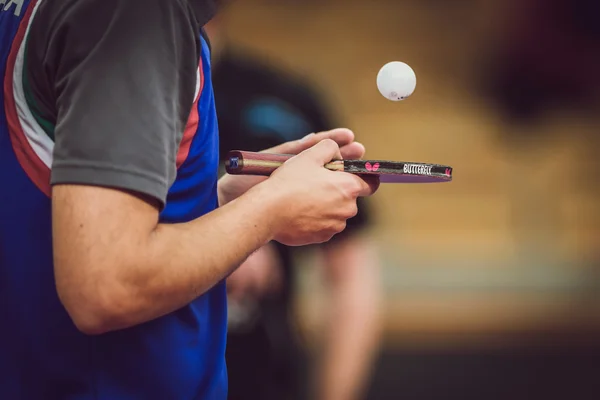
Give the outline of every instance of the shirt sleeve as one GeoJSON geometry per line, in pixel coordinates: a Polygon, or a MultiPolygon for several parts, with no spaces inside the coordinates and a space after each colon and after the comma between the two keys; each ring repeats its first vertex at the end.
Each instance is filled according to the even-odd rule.
{"type": "Polygon", "coordinates": [[[200,26],[186,0],[81,0],[76,2],[55,1],[39,11],[40,17],[31,28],[29,56],[33,61],[28,64],[44,66],[38,71],[29,71],[42,103],[49,105],[55,120],[55,143],[51,179],[52,184],[70,183],[102,186],[134,191],[153,197],[164,206],[168,190],[176,176],[176,155],[194,99],[198,75],[200,26]]]}

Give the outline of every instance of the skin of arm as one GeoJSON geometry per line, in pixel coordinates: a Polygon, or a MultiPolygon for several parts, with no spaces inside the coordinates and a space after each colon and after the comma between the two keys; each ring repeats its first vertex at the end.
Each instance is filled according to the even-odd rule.
{"type": "Polygon", "coordinates": [[[318,367],[316,368],[317,400],[353,400],[362,398],[378,346],[380,332],[379,305],[381,300],[379,266],[377,254],[371,242],[361,234],[355,234],[324,247],[323,252],[325,278],[328,296],[326,315],[318,367]]]}
{"type": "Polygon", "coordinates": [[[158,224],[158,210],[138,197],[122,191],[87,186],[57,185],[53,191],[53,226],[56,284],[60,298],[78,328],[86,334],[98,334],[135,325],[169,313],[192,301],[230,273],[254,250],[272,239],[272,219],[274,204],[261,195],[259,187],[247,195],[192,222],[181,224],[158,224]]]}

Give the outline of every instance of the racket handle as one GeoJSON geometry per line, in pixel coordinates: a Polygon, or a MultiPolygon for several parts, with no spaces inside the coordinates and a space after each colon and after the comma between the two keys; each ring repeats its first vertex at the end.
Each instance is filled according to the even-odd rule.
{"type": "Polygon", "coordinates": [[[242,151],[229,151],[225,163],[227,173],[234,175],[253,175],[268,176],[286,161],[294,155],[277,154],[242,151]]]}
{"type": "MultiPolygon", "coordinates": [[[[225,160],[226,173],[233,175],[252,175],[269,176],[279,167],[294,155],[252,152],[235,150],[229,152],[225,160]]],[[[344,171],[344,165],[342,160],[334,160],[324,166],[326,169],[344,171]]]]}

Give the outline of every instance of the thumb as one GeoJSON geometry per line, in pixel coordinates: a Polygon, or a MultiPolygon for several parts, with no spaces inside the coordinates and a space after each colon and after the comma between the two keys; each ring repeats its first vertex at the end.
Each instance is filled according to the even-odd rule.
{"type": "Polygon", "coordinates": [[[304,151],[299,157],[302,158],[307,158],[312,160],[316,162],[321,166],[326,164],[335,159],[342,159],[342,158],[339,146],[334,140],[330,139],[324,139],[312,147],[304,151]]]}

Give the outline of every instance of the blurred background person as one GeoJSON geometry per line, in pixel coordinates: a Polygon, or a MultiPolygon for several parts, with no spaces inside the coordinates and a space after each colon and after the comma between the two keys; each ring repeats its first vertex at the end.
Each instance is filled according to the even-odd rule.
{"type": "MultiPolygon", "coordinates": [[[[226,21],[228,42],[263,60],[269,60],[314,82],[368,149],[365,158],[420,160],[453,165],[456,178],[448,185],[383,185],[369,203],[369,238],[376,243],[381,268],[380,343],[364,398],[376,400],[465,400],[600,399],[600,272],[597,256],[600,245],[600,191],[596,175],[600,118],[595,102],[599,82],[594,37],[597,1],[577,0],[570,5],[564,0],[558,12],[554,0],[464,0],[442,1],[404,0],[248,0],[233,2],[219,17],[226,21]],[[378,70],[389,61],[405,61],[416,71],[417,89],[409,99],[398,103],[383,99],[375,84],[378,70]]],[[[319,354],[321,310],[327,294],[310,268],[299,268],[294,290],[297,328],[310,352],[319,354]]],[[[245,314],[232,311],[232,326],[245,314]]],[[[294,264],[313,260],[298,259],[294,251],[294,264]]]]}
{"type": "MultiPolygon", "coordinates": [[[[379,326],[378,307],[380,294],[378,257],[366,233],[370,223],[369,209],[361,198],[357,216],[349,220],[345,231],[329,242],[311,249],[318,252],[323,262],[321,274],[328,296],[322,306],[325,311],[326,323],[321,333],[318,356],[313,360],[307,353],[294,321],[293,311],[296,294],[295,271],[298,253],[307,249],[293,249],[274,242],[254,253],[227,281],[229,301],[229,329],[227,355],[230,400],[244,399],[277,400],[308,398],[318,400],[354,400],[363,398],[378,347],[379,326]]],[[[246,50],[230,46],[226,38],[226,28],[217,17],[206,28],[212,47],[213,82],[219,121],[221,160],[233,149],[256,151],[290,140],[296,140],[311,132],[327,130],[335,126],[331,113],[317,91],[301,77],[264,61],[260,57],[246,50]]]]}

